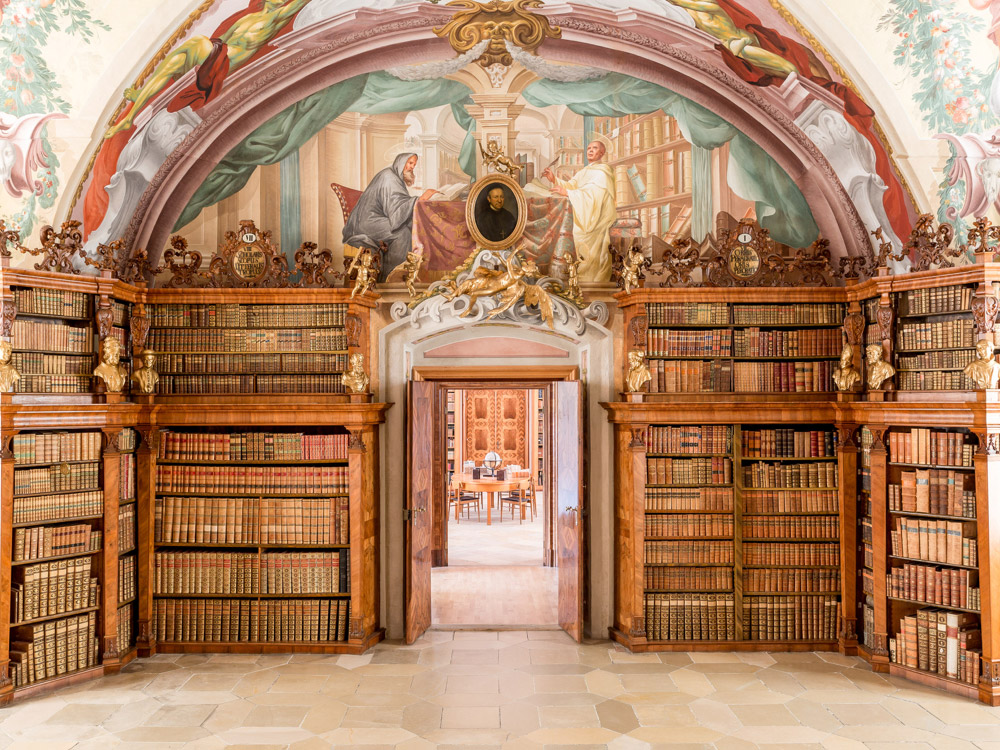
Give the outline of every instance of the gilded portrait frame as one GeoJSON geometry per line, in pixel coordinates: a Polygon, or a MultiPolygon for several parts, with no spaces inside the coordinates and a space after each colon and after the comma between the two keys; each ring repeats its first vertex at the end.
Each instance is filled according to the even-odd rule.
{"type": "Polygon", "coordinates": [[[526,200],[520,184],[514,179],[508,175],[497,173],[489,173],[475,182],[470,190],[466,205],[465,219],[469,233],[477,245],[477,249],[484,249],[496,251],[505,250],[517,244],[523,234],[526,223],[526,200]],[[512,232],[503,240],[498,242],[489,240],[484,236],[477,225],[476,208],[483,193],[499,183],[507,188],[514,198],[517,208],[516,224],[512,232]]]}

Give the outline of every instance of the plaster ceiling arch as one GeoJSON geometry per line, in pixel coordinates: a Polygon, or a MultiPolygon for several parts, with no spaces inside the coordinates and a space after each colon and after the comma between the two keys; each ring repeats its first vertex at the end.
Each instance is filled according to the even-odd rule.
{"type": "MultiPolygon", "coordinates": [[[[174,221],[198,185],[225,154],[255,128],[296,101],[351,76],[388,67],[451,59],[454,55],[448,43],[434,36],[431,29],[450,17],[448,9],[420,7],[421,12],[369,11],[341,15],[336,23],[324,23],[288,34],[275,44],[277,51],[260,59],[251,68],[232,73],[222,93],[201,111],[203,119],[193,118],[192,130],[168,155],[149,183],[124,233],[131,247],[147,247],[155,258],[167,240],[174,221]]],[[[545,7],[554,24],[563,26],[562,38],[548,40],[540,53],[548,60],[581,65],[600,63],[604,68],[660,84],[723,116],[769,153],[802,189],[823,235],[834,240],[834,250],[856,255],[868,242],[863,224],[828,162],[776,103],[776,92],[752,87],[720,68],[698,59],[666,38],[678,29],[689,33],[691,28],[669,21],[651,23],[649,18],[632,12],[628,22],[616,17],[615,35],[606,34],[607,12],[559,5],[545,7]],[[572,14],[565,17],[552,13],[557,10],[572,14]]]]}

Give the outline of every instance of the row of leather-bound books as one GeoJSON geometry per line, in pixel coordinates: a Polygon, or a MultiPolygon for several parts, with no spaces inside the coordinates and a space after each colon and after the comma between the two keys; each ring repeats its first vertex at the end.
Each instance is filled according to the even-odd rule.
{"type": "Polygon", "coordinates": [[[12,288],[13,299],[19,314],[24,315],[47,315],[66,318],[82,318],[87,317],[91,314],[90,295],[85,293],[41,288],[12,288]]]}
{"type": "Polygon", "coordinates": [[[316,353],[254,354],[202,354],[161,354],[157,359],[157,369],[160,374],[224,374],[341,372],[346,369],[348,361],[347,354],[316,353]]]}
{"type": "Polygon", "coordinates": [[[201,598],[197,599],[172,598],[154,600],[156,639],[165,642],[269,642],[276,643],[299,642],[329,642],[346,641],[348,636],[349,600],[345,598],[333,599],[288,599],[270,600],[201,598]]]}
{"type": "Polygon", "coordinates": [[[647,593],[644,597],[646,636],[648,640],[736,640],[735,608],[734,596],[730,593],[647,593]]]}
{"type": "Polygon", "coordinates": [[[645,492],[645,511],[650,512],[691,511],[708,511],[733,512],[733,489],[726,487],[664,488],[649,487],[645,492]]]}
{"type": "Polygon", "coordinates": [[[348,434],[308,434],[289,432],[194,433],[163,430],[160,434],[158,458],[166,460],[227,461],[290,461],[347,460],[348,434]]]}
{"type": "Polygon", "coordinates": [[[734,559],[734,544],[730,541],[644,541],[645,564],[681,564],[686,565],[709,564],[732,564],[734,559]]]}
{"type": "Polygon", "coordinates": [[[729,360],[691,361],[674,361],[653,359],[647,363],[652,377],[648,384],[648,392],[653,393],[700,392],[732,392],[733,363],[729,360]]]}
{"type": "Polygon", "coordinates": [[[118,601],[123,602],[132,599],[136,596],[137,574],[137,559],[135,555],[127,555],[119,558],[118,563],[118,601]]]}
{"type": "Polygon", "coordinates": [[[88,556],[15,567],[11,586],[12,620],[17,623],[28,621],[97,606],[98,596],[98,579],[92,576],[92,558],[88,556]]]}
{"type": "Polygon", "coordinates": [[[733,391],[741,393],[776,392],[785,393],[825,392],[833,389],[832,374],[838,363],[832,361],[758,362],[737,362],[733,366],[733,391]]]}
{"type": "Polygon", "coordinates": [[[91,326],[73,326],[55,322],[14,319],[11,342],[14,350],[23,351],[39,351],[90,354],[94,351],[94,332],[91,326]]]}
{"type": "Polygon", "coordinates": [[[729,323],[729,311],[727,303],[673,303],[660,302],[646,304],[647,323],[652,326],[671,325],[725,325],[729,323]]]}
{"type": "Polygon", "coordinates": [[[978,580],[978,572],[954,568],[944,568],[908,563],[898,567],[891,568],[887,574],[887,589],[890,597],[938,605],[977,610],[980,608],[980,588],[974,585],[978,580]]]}
{"type": "Polygon", "coordinates": [[[833,515],[798,516],[788,517],[778,515],[770,516],[754,516],[744,515],[740,528],[744,539],[755,538],[799,538],[808,539],[812,538],[837,539],[839,535],[839,516],[833,515]]]}
{"type": "Polygon", "coordinates": [[[724,456],[715,456],[700,458],[647,458],[647,483],[652,484],[728,484],[732,482],[732,459],[724,456]]]}
{"type": "Polygon", "coordinates": [[[668,567],[644,566],[644,589],[688,591],[731,590],[733,585],[733,572],[731,567],[668,567]]]}
{"type": "Polygon", "coordinates": [[[667,453],[727,453],[731,452],[732,428],[726,425],[682,426],[666,426],[654,425],[647,428],[646,445],[648,454],[667,453]]]}
{"type": "Polygon", "coordinates": [[[154,509],[154,530],[156,542],[199,544],[225,543],[278,545],[285,544],[347,544],[349,540],[349,498],[343,497],[334,499],[322,498],[271,498],[179,497],[165,496],[156,498],[154,509]]]}
{"type": "Polygon", "coordinates": [[[31,497],[14,497],[12,522],[15,524],[72,519],[102,514],[104,509],[103,490],[80,492],[52,495],[42,495],[31,497]]]}
{"type": "Polygon", "coordinates": [[[743,329],[672,330],[667,328],[653,328],[647,331],[646,356],[723,358],[732,357],[785,357],[838,356],[841,348],[841,333],[838,329],[762,330],[756,326],[743,329]]]}
{"type": "Polygon", "coordinates": [[[890,461],[906,464],[924,464],[963,467],[972,467],[974,447],[967,440],[967,436],[963,433],[935,430],[928,428],[912,428],[908,431],[890,430],[888,449],[890,461]]]}
{"type": "Polygon", "coordinates": [[[897,361],[899,375],[909,371],[918,371],[942,369],[947,368],[961,370],[977,358],[974,348],[956,350],[923,352],[919,354],[899,355],[897,361]]]}
{"type": "Polygon", "coordinates": [[[293,327],[322,326],[344,326],[348,306],[342,303],[296,304],[185,303],[181,304],[163,304],[149,305],[147,309],[151,326],[190,327],[262,327],[285,326],[293,327]]]}
{"type": "Polygon", "coordinates": [[[135,634],[134,621],[135,603],[131,602],[119,607],[117,611],[117,645],[119,654],[122,654],[129,650],[135,643],[135,634]]]}
{"type": "Polygon", "coordinates": [[[349,467],[325,465],[285,466],[253,465],[249,466],[222,465],[156,465],[156,491],[162,493],[187,493],[290,494],[294,493],[326,495],[349,492],[349,467]]]}
{"type": "Polygon", "coordinates": [[[742,598],[744,638],[754,640],[832,640],[837,637],[840,603],[836,595],[817,594],[800,596],[751,596],[742,598]]]}
{"type": "Polygon", "coordinates": [[[744,566],[757,565],[797,565],[806,566],[823,565],[832,566],[839,565],[840,559],[838,543],[766,542],[753,542],[745,541],[743,545],[743,562],[744,566]]]}
{"type": "Polygon", "coordinates": [[[27,464],[89,460],[99,460],[101,455],[101,446],[102,434],[98,432],[64,432],[20,433],[14,436],[11,443],[15,464],[27,464]]]}
{"type": "Polygon", "coordinates": [[[71,375],[61,375],[43,374],[39,375],[23,374],[15,385],[15,392],[20,393],[88,393],[92,391],[93,378],[89,376],[71,375]]]}
{"type": "Polygon", "coordinates": [[[347,339],[342,330],[329,328],[305,329],[296,328],[255,330],[249,329],[190,330],[153,328],[149,334],[148,345],[161,353],[194,353],[243,354],[256,353],[263,354],[323,352],[343,352],[347,347],[347,339]]]}
{"type": "Polygon", "coordinates": [[[892,662],[974,685],[978,683],[981,673],[981,651],[982,637],[978,615],[930,608],[922,608],[912,615],[900,618],[899,627],[894,638],[889,639],[889,657],[892,662]]]}
{"type": "Polygon", "coordinates": [[[118,516],[118,547],[119,555],[136,549],[136,506],[133,502],[120,506],[118,516]]]}
{"type": "Polygon", "coordinates": [[[897,326],[896,346],[899,350],[908,351],[931,349],[974,347],[976,342],[974,324],[970,317],[917,323],[902,323],[897,326]]]}
{"type": "Polygon", "coordinates": [[[258,554],[254,552],[176,552],[156,551],[154,558],[154,584],[156,594],[215,594],[238,595],[269,594],[331,594],[346,593],[349,588],[349,550],[344,549],[331,551],[287,552],[258,554]]]}
{"type": "Polygon", "coordinates": [[[57,464],[39,468],[16,469],[14,473],[14,495],[21,495],[95,489],[99,488],[100,462],[89,463],[57,464]]]}
{"type": "Polygon", "coordinates": [[[901,316],[934,313],[957,312],[968,312],[971,308],[971,304],[974,290],[970,287],[960,286],[945,286],[906,291],[903,295],[904,303],[899,311],[901,316]]]}
{"type": "Polygon", "coordinates": [[[40,375],[66,375],[91,376],[94,368],[94,359],[92,355],[76,356],[68,356],[64,354],[53,354],[38,352],[17,352],[13,354],[11,362],[18,371],[22,377],[36,377],[40,375]]]}
{"type": "Polygon", "coordinates": [[[972,519],[976,518],[976,496],[974,488],[965,489],[966,478],[973,481],[973,473],[941,469],[918,469],[914,471],[900,471],[900,483],[888,485],[888,508],[893,511],[924,513],[939,515],[961,516],[972,519]]]}
{"type": "Polygon", "coordinates": [[[17,627],[11,630],[9,651],[11,678],[15,688],[97,665],[99,661],[96,612],[90,612],[83,615],[17,627]]]}
{"type": "MultiPolygon", "coordinates": [[[[843,318],[843,306],[836,303],[820,304],[732,304],[732,325],[756,326],[817,325],[841,326],[843,318]]],[[[647,323],[652,326],[687,325],[730,325],[729,304],[718,302],[705,303],[646,303],[647,323]]]]}
{"type": "Polygon", "coordinates": [[[792,428],[744,428],[741,433],[742,452],[744,457],[761,458],[782,458],[799,457],[804,458],[836,456],[836,436],[832,430],[804,430],[792,428]]]}
{"type": "Polygon", "coordinates": [[[132,453],[124,453],[119,455],[119,498],[122,502],[136,499],[136,456],[132,453]]]}
{"type": "Polygon", "coordinates": [[[101,550],[102,532],[86,523],[61,526],[22,527],[14,529],[13,562],[19,562],[48,557],[75,554],[84,554],[101,550]]]}
{"type": "Polygon", "coordinates": [[[645,533],[647,537],[676,536],[733,536],[733,518],[731,514],[725,515],[699,514],[685,514],[653,515],[645,518],[645,533]]]}
{"type": "Polygon", "coordinates": [[[207,375],[203,374],[165,375],[160,376],[156,392],[163,395],[211,395],[234,394],[337,394],[346,392],[340,373],[322,374],[286,374],[207,375]]]}
{"type": "Polygon", "coordinates": [[[913,518],[903,516],[895,518],[890,534],[892,555],[897,556],[939,563],[974,567],[978,565],[977,544],[976,538],[963,536],[966,532],[965,527],[967,522],[935,519],[913,518]]]}
{"type": "Polygon", "coordinates": [[[754,488],[833,488],[837,486],[837,464],[833,462],[785,463],[770,463],[763,461],[756,461],[743,465],[744,480],[744,486],[754,488]]]}
{"type": "Polygon", "coordinates": [[[743,492],[744,506],[744,513],[793,513],[808,512],[837,513],[839,506],[838,494],[836,490],[825,490],[809,489],[792,491],[744,488],[743,492]]]}
{"type": "Polygon", "coordinates": [[[834,569],[784,568],[754,568],[743,571],[744,591],[749,593],[816,592],[838,592],[840,588],[840,579],[839,570],[834,569]]]}
{"type": "Polygon", "coordinates": [[[902,371],[897,373],[898,390],[954,390],[975,391],[977,387],[974,381],[961,371],[941,372],[908,372],[902,371]]]}

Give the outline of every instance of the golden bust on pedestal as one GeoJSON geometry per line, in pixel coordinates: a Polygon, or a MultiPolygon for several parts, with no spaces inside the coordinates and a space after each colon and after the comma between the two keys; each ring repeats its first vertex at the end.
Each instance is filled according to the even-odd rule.
{"type": "Polygon", "coordinates": [[[840,365],[834,372],[833,379],[839,391],[849,391],[853,390],[855,385],[861,378],[859,371],[853,365],[854,347],[849,343],[845,343],[840,358],[840,365]]]}
{"type": "Polygon", "coordinates": [[[976,350],[979,358],[968,365],[963,372],[976,383],[978,389],[996,389],[1000,383],[1000,364],[994,360],[994,343],[988,339],[981,339],[976,345],[976,350]]]}
{"type": "Polygon", "coordinates": [[[119,363],[120,353],[120,344],[116,339],[109,337],[103,340],[101,344],[101,362],[93,372],[94,376],[103,379],[107,393],[120,393],[128,376],[127,368],[119,363]]]}
{"type": "Polygon", "coordinates": [[[143,394],[152,394],[155,392],[159,377],[158,373],[155,369],[155,352],[150,349],[146,349],[141,352],[142,361],[142,365],[134,371],[131,377],[138,388],[139,392],[143,394]]]}
{"type": "Polygon", "coordinates": [[[19,380],[21,376],[17,369],[10,363],[12,358],[12,345],[7,341],[0,341],[0,393],[10,393],[14,391],[15,384],[19,380]]]}
{"type": "Polygon", "coordinates": [[[645,354],[640,350],[633,350],[628,353],[628,360],[629,368],[627,376],[627,388],[629,392],[637,392],[641,390],[645,384],[651,380],[651,373],[645,361],[645,354]]]}
{"type": "Polygon", "coordinates": [[[354,353],[350,355],[350,370],[342,374],[342,383],[350,392],[359,394],[367,391],[369,383],[369,378],[364,369],[364,356],[360,353],[354,353]]]}
{"type": "Polygon", "coordinates": [[[883,383],[895,374],[895,369],[887,362],[883,361],[883,349],[881,344],[872,344],[867,346],[866,351],[867,373],[867,382],[870,390],[879,390],[883,383]]]}

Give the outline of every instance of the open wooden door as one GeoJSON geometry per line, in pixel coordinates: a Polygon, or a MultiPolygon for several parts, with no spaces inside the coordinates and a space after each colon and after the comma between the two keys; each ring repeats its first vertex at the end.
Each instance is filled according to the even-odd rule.
{"type": "Polygon", "coordinates": [[[578,381],[557,381],[552,384],[552,465],[546,468],[557,511],[558,583],[558,616],[560,626],[577,641],[581,641],[583,632],[584,550],[582,433],[581,426],[582,421],[581,386],[578,381]]]}
{"type": "Polygon", "coordinates": [[[406,583],[405,587],[406,605],[405,634],[406,643],[411,644],[426,631],[431,623],[431,573],[433,480],[434,402],[435,382],[411,381],[408,388],[407,411],[408,430],[407,489],[404,513],[406,518],[406,583]]]}

